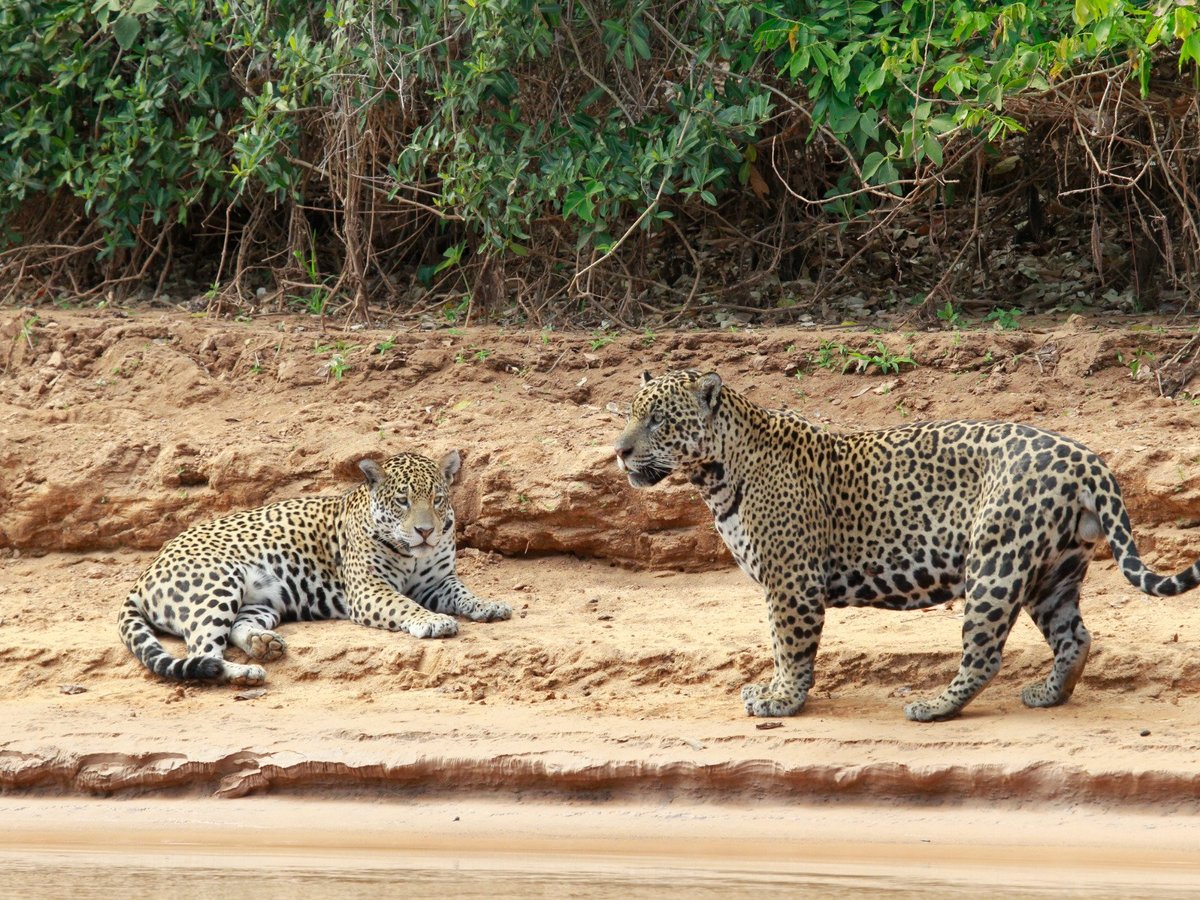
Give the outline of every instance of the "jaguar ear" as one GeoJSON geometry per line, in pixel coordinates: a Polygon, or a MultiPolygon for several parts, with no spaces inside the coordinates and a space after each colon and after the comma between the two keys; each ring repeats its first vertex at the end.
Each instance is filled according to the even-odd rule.
{"type": "Polygon", "coordinates": [[[448,484],[453,484],[456,476],[460,470],[461,466],[461,453],[457,450],[453,450],[444,455],[440,461],[439,466],[443,476],[448,484]]]}
{"type": "Polygon", "coordinates": [[[642,385],[647,384],[654,379],[652,375],[649,371],[644,371],[642,374],[642,385]]]}
{"type": "Polygon", "coordinates": [[[695,382],[694,389],[702,411],[706,416],[711,417],[714,413],[719,402],[719,397],[722,384],[720,376],[713,371],[702,376],[695,382]]]}
{"type": "Polygon", "coordinates": [[[383,470],[375,460],[368,458],[364,458],[358,464],[360,469],[364,475],[367,483],[372,490],[385,480],[385,474],[383,470]]]}

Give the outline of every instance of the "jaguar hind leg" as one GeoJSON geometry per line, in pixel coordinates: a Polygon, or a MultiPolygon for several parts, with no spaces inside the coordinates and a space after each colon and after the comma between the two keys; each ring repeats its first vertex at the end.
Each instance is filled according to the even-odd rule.
{"type": "Polygon", "coordinates": [[[230,631],[230,641],[253,659],[267,662],[280,658],[286,651],[286,641],[273,630],[281,622],[281,615],[274,608],[265,606],[243,606],[235,618],[230,631]]]}
{"type": "Polygon", "coordinates": [[[244,633],[244,624],[250,619],[250,612],[243,616],[243,604],[253,587],[247,573],[239,567],[229,567],[220,572],[206,571],[194,573],[191,581],[195,586],[190,597],[183,598],[183,602],[192,612],[182,630],[189,657],[196,656],[210,657],[220,661],[224,671],[219,679],[240,686],[255,686],[265,682],[267,676],[261,666],[234,663],[224,660],[224,653],[231,641],[242,650],[246,649],[239,641],[244,633]],[[235,627],[239,622],[243,625],[235,634],[235,627]]]}
{"type": "Polygon", "coordinates": [[[221,615],[193,619],[194,624],[186,628],[184,637],[189,657],[204,656],[216,659],[223,665],[223,674],[221,679],[237,686],[255,686],[264,683],[266,679],[265,671],[261,666],[232,663],[224,659],[224,652],[228,643],[232,620],[221,615]]]}
{"type": "Polygon", "coordinates": [[[1046,586],[1026,608],[1053,651],[1054,665],[1046,679],[1026,686],[1021,693],[1022,702],[1029,707],[1049,707],[1064,703],[1071,695],[1085,667],[1090,650],[1091,638],[1082,621],[1079,603],[1081,586],[1092,553],[1089,548],[1059,562],[1048,577],[1046,586]]]}

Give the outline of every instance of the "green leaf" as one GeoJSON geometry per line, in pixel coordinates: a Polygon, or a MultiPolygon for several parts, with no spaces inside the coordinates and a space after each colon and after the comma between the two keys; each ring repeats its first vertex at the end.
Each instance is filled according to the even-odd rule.
{"type": "Polygon", "coordinates": [[[862,165],[862,180],[869,183],[880,167],[887,159],[885,155],[877,151],[867,154],[862,165]]]}
{"type": "Polygon", "coordinates": [[[928,157],[935,165],[940,166],[943,164],[943,154],[941,145],[934,134],[930,133],[926,133],[924,137],[923,145],[925,153],[928,157]]]}
{"type": "Polygon", "coordinates": [[[944,134],[954,129],[956,126],[953,116],[942,115],[938,115],[929,120],[928,125],[931,131],[938,134],[944,134]]]}
{"type": "Polygon", "coordinates": [[[595,222],[594,205],[587,192],[579,190],[574,190],[567,193],[563,203],[563,212],[565,217],[573,215],[590,224],[595,222]]]}
{"type": "Polygon", "coordinates": [[[130,13],[137,15],[151,12],[157,9],[159,5],[158,0],[133,0],[129,9],[130,13]]]}
{"type": "Polygon", "coordinates": [[[136,41],[141,29],[140,21],[134,16],[126,14],[117,18],[113,24],[113,33],[119,46],[124,50],[129,50],[136,41]]]}
{"type": "Polygon", "coordinates": [[[878,67],[869,72],[865,77],[861,78],[860,83],[860,94],[867,94],[875,92],[883,86],[887,76],[886,70],[882,67],[878,67]]]}

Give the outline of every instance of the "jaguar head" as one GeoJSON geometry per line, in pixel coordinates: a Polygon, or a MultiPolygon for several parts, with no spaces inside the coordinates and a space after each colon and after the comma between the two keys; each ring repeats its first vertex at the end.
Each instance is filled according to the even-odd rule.
{"type": "Polygon", "coordinates": [[[615,445],[618,467],[627,474],[630,484],[637,488],[655,485],[678,468],[701,461],[710,454],[713,416],[719,403],[721,380],[718,374],[686,370],[670,372],[654,379],[648,372],[643,375],[642,386],[632,401],[629,423],[615,445]]]}
{"type": "Polygon", "coordinates": [[[462,464],[459,451],[450,451],[438,463],[417,454],[399,454],[385,461],[382,466],[369,458],[358,463],[368,485],[370,507],[376,538],[404,554],[419,558],[433,553],[445,539],[454,541],[454,516],[449,497],[449,489],[462,464]]]}

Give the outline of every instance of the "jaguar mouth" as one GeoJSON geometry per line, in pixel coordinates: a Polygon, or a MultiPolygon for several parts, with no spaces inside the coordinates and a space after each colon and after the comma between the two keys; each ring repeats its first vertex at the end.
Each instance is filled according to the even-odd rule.
{"type": "Polygon", "coordinates": [[[651,487],[659,483],[670,474],[670,470],[656,466],[648,466],[638,471],[626,466],[626,470],[629,482],[635,488],[651,487]]]}

